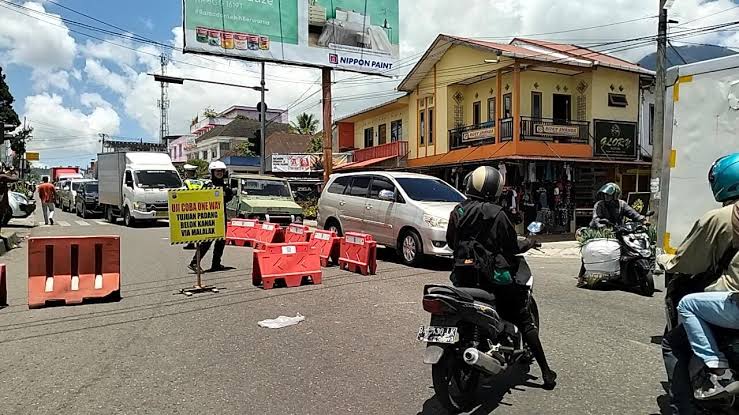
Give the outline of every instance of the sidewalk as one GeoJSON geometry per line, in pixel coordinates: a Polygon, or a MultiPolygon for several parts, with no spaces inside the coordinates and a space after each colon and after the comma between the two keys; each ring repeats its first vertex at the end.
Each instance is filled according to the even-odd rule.
{"type": "Polygon", "coordinates": [[[581,250],[578,241],[564,241],[562,242],[555,242],[543,243],[541,250],[531,250],[525,255],[533,257],[571,258],[579,258],[581,254],[581,250]]]}

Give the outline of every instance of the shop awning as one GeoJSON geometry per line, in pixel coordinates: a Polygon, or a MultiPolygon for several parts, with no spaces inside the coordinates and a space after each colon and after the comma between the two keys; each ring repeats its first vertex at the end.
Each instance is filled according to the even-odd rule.
{"type": "Polygon", "coordinates": [[[359,162],[349,163],[339,166],[334,169],[335,171],[344,170],[348,170],[365,167],[380,163],[387,160],[397,157],[398,156],[385,156],[387,157],[382,157],[370,159],[363,161],[359,162]]]}

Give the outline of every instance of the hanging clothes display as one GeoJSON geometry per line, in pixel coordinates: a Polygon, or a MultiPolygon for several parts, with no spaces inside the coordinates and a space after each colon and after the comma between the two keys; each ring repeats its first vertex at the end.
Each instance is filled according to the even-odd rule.
{"type": "Polygon", "coordinates": [[[526,180],[530,183],[534,183],[537,182],[536,173],[536,163],[534,162],[529,162],[528,167],[528,180],[526,180]]]}
{"type": "Polygon", "coordinates": [[[507,169],[505,163],[501,162],[498,165],[498,169],[502,177],[502,183],[505,184],[507,183],[507,169]]]}

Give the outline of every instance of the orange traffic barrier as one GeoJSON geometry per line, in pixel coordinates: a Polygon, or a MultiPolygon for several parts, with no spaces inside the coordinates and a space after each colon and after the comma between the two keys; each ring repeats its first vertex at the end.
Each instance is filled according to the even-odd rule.
{"type": "Polygon", "coordinates": [[[364,275],[376,274],[376,257],[377,244],[371,235],[358,233],[347,232],[341,241],[340,246],[339,265],[341,269],[362,273],[364,275]]]}
{"type": "Polygon", "coordinates": [[[308,281],[314,284],[322,284],[322,272],[318,252],[310,248],[309,243],[296,243],[292,244],[266,244],[263,250],[255,250],[253,254],[253,266],[252,281],[255,286],[261,285],[264,289],[272,289],[276,282],[282,282],[288,287],[297,287],[308,281]]]}
{"type": "Polygon", "coordinates": [[[6,274],[6,264],[0,264],[0,307],[8,305],[7,300],[7,295],[6,274]]]}
{"type": "Polygon", "coordinates": [[[310,247],[318,251],[320,258],[322,267],[327,267],[330,259],[333,265],[337,265],[339,263],[339,259],[341,238],[337,237],[335,232],[324,230],[315,230],[310,240],[310,247]]]}
{"type": "Polygon", "coordinates": [[[257,249],[263,249],[266,244],[281,243],[284,241],[284,230],[281,226],[267,222],[265,222],[260,225],[255,233],[253,246],[257,249]]]}
{"type": "Polygon", "coordinates": [[[310,230],[310,227],[304,225],[296,224],[292,224],[286,229],[285,234],[285,243],[295,243],[306,242],[310,241],[312,233],[310,230]]]}
{"type": "Polygon", "coordinates": [[[28,240],[28,308],[40,308],[50,303],[79,304],[89,299],[106,299],[115,300],[120,299],[120,238],[116,236],[83,236],[79,237],[33,237],[28,240]]]}
{"type": "Polygon", "coordinates": [[[249,246],[253,244],[259,225],[258,219],[233,219],[228,223],[226,237],[226,243],[231,245],[244,246],[249,246]]]}

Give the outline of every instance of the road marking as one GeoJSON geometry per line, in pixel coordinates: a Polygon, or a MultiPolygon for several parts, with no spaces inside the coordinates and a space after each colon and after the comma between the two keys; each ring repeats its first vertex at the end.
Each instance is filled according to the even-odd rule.
{"type": "Polygon", "coordinates": [[[68,222],[64,221],[57,221],[55,222],[61,226],[65,227],[69,227],[72,225],[68,222]]]}
{"type": "Polygon", "coordinates": [[[81,220],[78,220],[74,222],[81,226],[90,226],[90,224],[86,222],[81,220]]]}
{"type": "Polygon", "coordinates": [[[96,220],[95,223],[99,225],[110,225],[110,223],[102,220],[96,220]]]}

